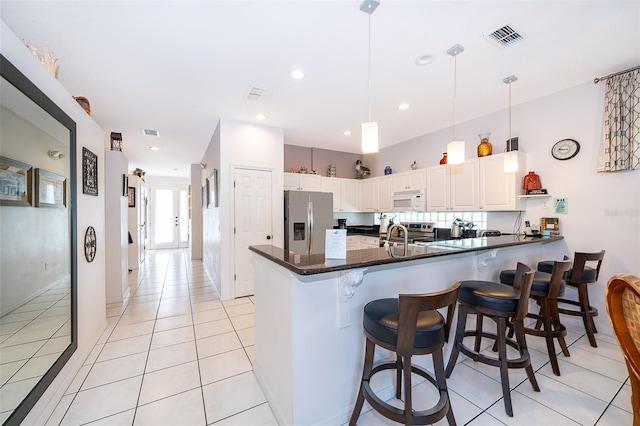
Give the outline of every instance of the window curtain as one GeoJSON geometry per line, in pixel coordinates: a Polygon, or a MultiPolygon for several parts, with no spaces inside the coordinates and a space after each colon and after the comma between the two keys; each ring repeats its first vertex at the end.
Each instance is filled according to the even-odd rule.
{"type": "Polygon", "coordinates": [[[614,172],[624,170],[633,170],[640,169],[640,69],[607,78],[604,106],[603,131],[597,172],[614,172]]]}

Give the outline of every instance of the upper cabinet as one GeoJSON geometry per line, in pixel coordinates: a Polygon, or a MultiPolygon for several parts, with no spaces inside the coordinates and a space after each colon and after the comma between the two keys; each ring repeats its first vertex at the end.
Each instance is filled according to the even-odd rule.
{"type": "Polygon", "coordinates": [[[363,181],[363,188],[362,192],[363,196],[362,201],[362,207],[361,211],[366,212],[387,212],[391,211],[392,205],[392,180],[388,176],[371,178],[370,178],[363,181]]]}
{"type": "Polygon", "coordinates": [[[294,173],[284,172],[283,185],[285,190],[312,191],[322,191],[322,177],[319,175],[298,173],[294,173]]]}
{"type": "Polygon", "coordinates": [[[322,186],[321,188],[322,192],[331,192],[333,195],[333,212],[360,212],[360,207],[361,181],[353,179],[349,179],[329,177],[322,177],[321,182],[322,186]]]}
{"type": "Polygon", "coordinates": [[[406,172],[403,172],[391,175],[393,182],[393,192],[413,191],[417,190],[424,191],[426,187],[426,169],[419,169],[406,172]]]}
{"type": "Polygon", "coordinates": [[[480,191],[479,195],[480,209],[487,211],[496,211],[525,210],[526,199],[518,198],[526,169],[526,154],[517,151],[518,165],[518,172],[512,173],[504,173],[503,168],[505,154],[498,154],[485,157],[480,162],[479,174],[480,178],[480,191]]]}
{"type": "Polygon", "coordinates": [[[458,165],[444,165],[432,167],[427,169],[427,211],[433,211],[463,210],[470,211],[479,210],[478,195],[478,159],[474,159],[458,165]]]}

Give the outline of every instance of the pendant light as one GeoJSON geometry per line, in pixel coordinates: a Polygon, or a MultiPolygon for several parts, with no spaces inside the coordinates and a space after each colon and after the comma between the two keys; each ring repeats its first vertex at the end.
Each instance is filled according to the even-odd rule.
{"type": "Polygon", "coordinates": [[[449,55],[454,57],[454,86],[453,109],[453,141],[447,145],[447,164],[460,164],[464,162],[464,157],[465,145],[464,141],[456,140],[456,109],[457,87],[457,55],[465,50],[461,44],[456,44],[446,51],[449,55]]]}
{"type": "Polygon", "coordinates": [[[374,153],[378,152],[378,123],[371,120],[371,16],[376,9],[380,4],[379,0],[364,0],[360,5],[359,9],[363,12],[369,15],[368,53],[368,122],[362,124],[362,150],[363,154],[374,153]]]}
{"type": "MultiPolygon", "coordinates": [[[[513,173],[518,171],[518,159],[517,150],[513,150],[507,152],[504,157],[504,162],[503,166],[504,170],[504,173],[513,173]]],[[[512,75],[503,79],[503,83],[507,84],[509,87],[509,138],[507,144],[510,145],[512,141],[512,110],[511,87],[511,83],[517,81],[517,76],[512,75]]]]}

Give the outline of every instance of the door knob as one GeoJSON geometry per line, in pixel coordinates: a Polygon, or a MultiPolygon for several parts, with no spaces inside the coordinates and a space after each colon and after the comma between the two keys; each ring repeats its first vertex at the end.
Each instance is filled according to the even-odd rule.
{"type": "Polygon", "coordinates": [[[269,236],[268,234],[266,238],[268,239],[266,240],[268,240],[272,239],[271,238],[270,234],[269,236]]]}

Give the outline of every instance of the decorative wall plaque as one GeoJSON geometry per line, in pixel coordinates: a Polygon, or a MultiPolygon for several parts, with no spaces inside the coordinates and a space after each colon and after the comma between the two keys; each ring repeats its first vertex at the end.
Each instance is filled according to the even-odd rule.
{"type": "Polygon", "coordinates": [[[96,253],[96,234],[95,229],[91,226],[89,226],[86,231],[85,235],[84,246],[85,256],[86,260],[90,263],[94,260],[96,253]]]}
{"type": "Polygon", "coordinates": [[[83,146],[82,155],[82,163],[83,185],[83,193],[89,195],[98,196],[98,166],[97,155],[93,153],[83,146]]]}
{"type": "Polygon", "coordinates": [[[111,132],[110,136],[111,140],[111,150],[114,151],[122,151],[122,134],[120,133],[115,132],[111,132]]]}

